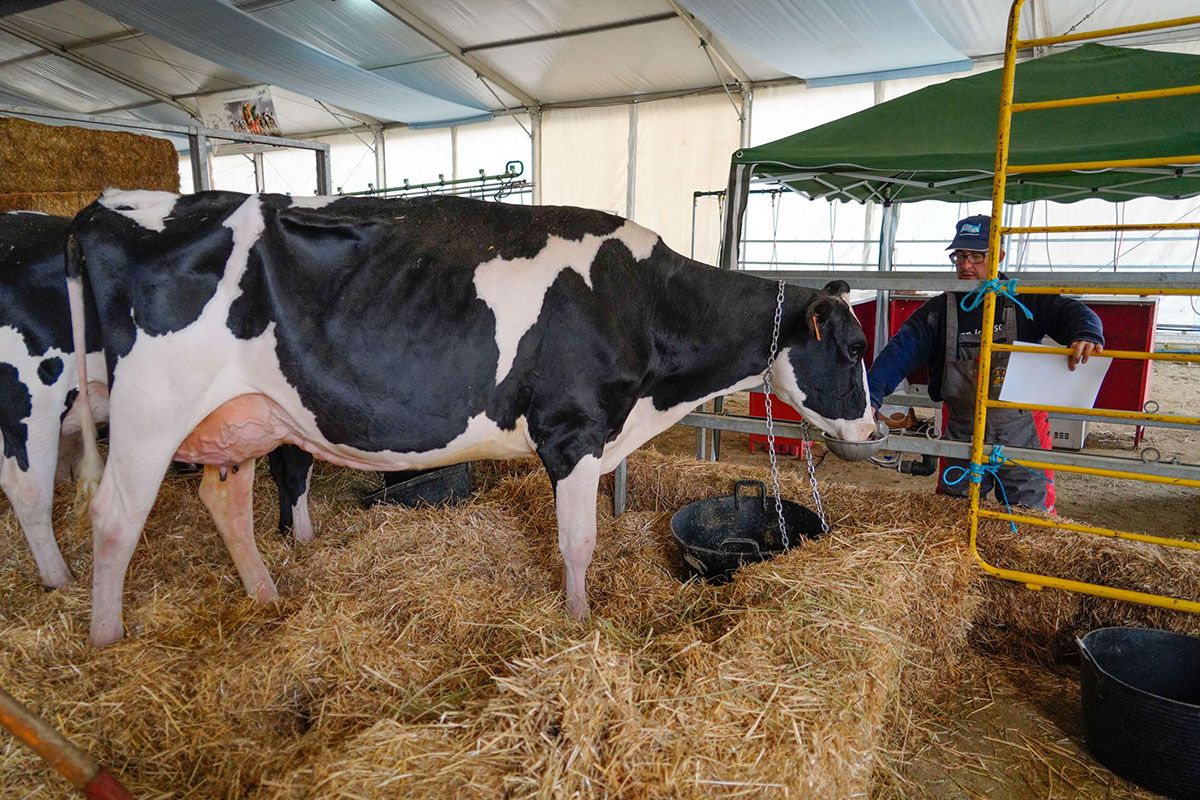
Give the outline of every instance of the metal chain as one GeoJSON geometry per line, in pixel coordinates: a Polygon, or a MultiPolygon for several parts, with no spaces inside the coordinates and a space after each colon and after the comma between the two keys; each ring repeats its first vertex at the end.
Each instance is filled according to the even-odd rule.
{"type": "Polygon", "coordinates": [[[808,474],[816,512],[820,520],[823,533],[828,533],[830,527],[826,518],[816,476],[812,453],[812,442],[808,432],[810,428],[806,420],[802,424],[803,447],[806,457],[808,474]]]}
{"type": "Polygon", "coordinates": [[[779,280],[777,302],[774,317],[771,346],[763,381],[765,389],[765,410],[770,473],[774,495],[775,509],[778,517],[781,539],[784,549],[791,547],[784,517],[779,480],[772,412],[772,390],[771,373],[777,354],[785,287],[785,281],[779,280]]]}

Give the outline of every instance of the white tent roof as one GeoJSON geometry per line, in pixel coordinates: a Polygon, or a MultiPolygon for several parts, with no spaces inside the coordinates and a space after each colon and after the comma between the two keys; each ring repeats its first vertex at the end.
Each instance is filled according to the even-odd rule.
{"type": "MultiPolygon", "coordinates": [[[[201,95],[269,83],[283,134],[297,137],[359,123],[445,124],[523,106],[590,105],[612,100],[709,90],[725,85],[801,78],[819,84],[953,70],[1001,50],[1009,0],[506,0],[9,0],[0,6],[0,103],[179,124],[193,120],[201,95]]],[[[1147,5],[1086,0],[1045,0],[1030,4],[1025,26],[1043,35],[1141,22],[1147,5]]],[[[1158,0],[1152,5],[1155,19],[1200,14],[1200,0],[1158,0]]]]}

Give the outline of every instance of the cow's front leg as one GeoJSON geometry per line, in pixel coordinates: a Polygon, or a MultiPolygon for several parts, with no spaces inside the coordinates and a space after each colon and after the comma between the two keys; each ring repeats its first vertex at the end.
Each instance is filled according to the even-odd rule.
{"type": "Polygon", "coordinates": [[[283,444],[268,453],[268,462],[271,476],[276,482],[279,500],[279,533],[284,536],[290,529],[298,542],[309,542],[315,537],[308,507],[308,489],[310,485],[314,460],[310,454],[294,445],[283,444]]]}
{"type": "Polygon", "coordinates": [[[586,583],[586,573],[596,545],[596,504],[601,467],[599,459],[591,455],[585,455],[565,476],[555,481],[555,493],[559,546],[564,562],[564,586],[568,611],[577,620],[584,620],[589,614],[586,583]]]}
{"type": "Polygon", "coordinates": [[[270,602],[278,597],[277,589],[262,560],[254,541],[252,498],[255,460],[249,459],[239,464],[226,468],[205,464],[199,495],[213,518],[217,528],[233,560],[247,594],[257,602],[270,602]]]}

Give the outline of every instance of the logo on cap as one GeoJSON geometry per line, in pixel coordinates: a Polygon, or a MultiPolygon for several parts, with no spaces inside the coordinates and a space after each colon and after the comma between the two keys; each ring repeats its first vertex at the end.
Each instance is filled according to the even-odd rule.
{"type": "Polygon", "coordinates": [[[981,230],[980,224],[976,223],[965,223],[960,226],[959,233],[962,234],[979,234],[981,230]]]}

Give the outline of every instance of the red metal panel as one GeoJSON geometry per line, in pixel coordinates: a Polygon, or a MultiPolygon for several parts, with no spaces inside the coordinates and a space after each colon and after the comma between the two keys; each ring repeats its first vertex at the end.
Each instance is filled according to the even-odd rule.
{"type": "MultiPolygon", "coordinates": [[[[1133,300],[1129,301],[1084,301],[1099,316],[1103,325],[1107,349],[1149,352],[1153,350],[1157,303],[1152,300],[1133,300]]],[[[1101,386],[1095,407],[1131,411],[1141,411],[1149,395],[1153,361],[1114,360],[1101,386]]]]}

